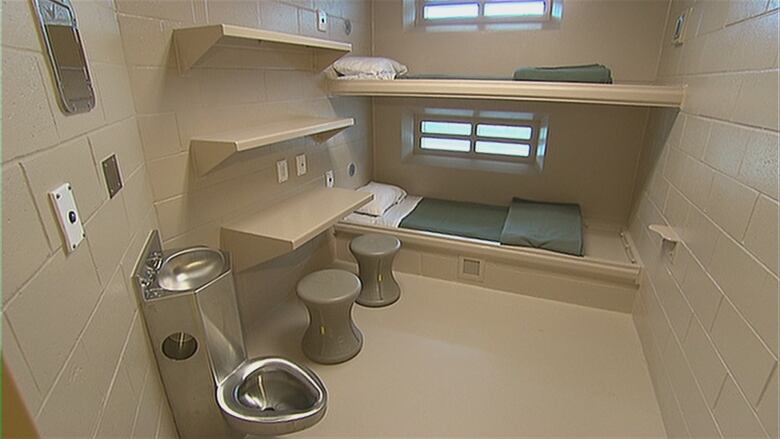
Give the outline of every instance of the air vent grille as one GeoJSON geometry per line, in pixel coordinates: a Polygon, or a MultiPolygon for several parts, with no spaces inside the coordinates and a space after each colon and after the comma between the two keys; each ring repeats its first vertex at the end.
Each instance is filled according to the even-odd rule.
{"type": "Polygon", "coordinates": [[[484,274],[484,261],[479,259],[466,257],[459,257],[459,277],[464,279],[471,280],[482,281],[484,274]]]}

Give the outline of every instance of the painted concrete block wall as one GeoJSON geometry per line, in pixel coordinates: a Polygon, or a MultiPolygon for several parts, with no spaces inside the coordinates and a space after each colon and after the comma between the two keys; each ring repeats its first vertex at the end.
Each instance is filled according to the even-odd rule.
{"type": "Polygon", "coordinates": [[[2,352],[42,437],[176,437],[176,433],[149,348],[137,302],[128,278],[143,241],[156,222],[152,198],[114,4],[110,1],[74,1],[97,94],[97,108],[86,114],[67,116],[61,113],[29,1],[7,0],[2,2],[3,104],[2,172],[3,176],[3,255],[2,352]],[[74,253],[66,254],[47,192],[64,182],[71,182],[88,237],[74,253]],[[109,200],[99,163],[111,154],[117,154],[125,186],[117,196],[109,200]]]}
{"type": "Polygon", "coordinates": [[[639,248],[647,272],[633,311],[669,437],[778,437],[778,33],[778,2],[762,1],[674,1],[666,30],[681,11],[693,6],[687,42],[677,48],[666,37],[659,72],[660,83],[688,83],[688,94],[681,112],[657,111],[651,117],[640,167],[640,180],[630,232],[639,248]],[[669,224],[683,239],[672,251],[647,231],[648,224],[669,224]]]}
{"type": "Polygon", "coordinates": [[[370,3],[361,1],[313,2],[175,0],[163,2],[121,0],[117,2],[119,12],[119,26],[129,67],[130,86],[133,92],[161,235],[166,247],[196,244],[219,245],[219,225],[252,209],[264,207],[314,185],[324,185],[324,171],[334,169],[338,186],[356,187],[371,174],[369,141],[370,111],[367,99],[327,99],[324,87],[324,74],[314,70],[312,50],[251,42],[216,48],[207,53],[200,64],[183,74],[178,74],[171,35],[174,28],[207,24],[225,23],[351,42],[357,55],[370,51],[370,3]],[[307,138],[287,142],[237,155],[206,175],[198,176],[194,171],[189,153],[189,141],[194,136],[250,127],[286,118],[291,115],[355,117],[357,124],[321,144],[307,138]],[[277,183],[275,161],[288,160],[291,179],[282,184],[277,183]],[[308,173],[300,178],[294,174],[295,155],[307,153],[308,173]],[[316,31],[316,8],[324,9],[329,15],[328,32],[316,31]],[[347,175],[348,162],[356,162],[358,171],[354,178],[347,175]],[[351,23],[351,35],[346,34],[345,20],[351,23]]]}
{"type": "Polygon", "coordinates": [[[408,65],[411,73],[486,75],[510,77],[516,68],[524,66],[542,66],[602,63],[612,68],[614,76],[620,82],[650,83],[654,81],[660,51],[661,35],[669,1],[642,0],[638,1],[608,0],[566,0],[553,2],[561,6],[561,19],[545,24],[542,29],[532,26],[516,29],[503,25],[464,30],[446,31],[439,27],[423,28],[412,23],[415,0],[376,0],[374,14],[374,53],[394,58],[408,65]]]}
{"type": "Polygon", "coordinates": [[[647,108],[575,104],[485,101],[445,99],[421,99],[373,98],[374,119],[378,121],[374,129],[374,178],[378,181],[399,185],[412,194],[447,199],[508,206],[513,197],[556,202],[574,202],[579,204],[587,220],[593,223],[604,223],[620,228],[626,226],[631,209],[634,180],[641,149],[643,133],[648,116],[647,108]],[[405,150],[412,151],[414,144],[413,114],[423,114],[426,108],[445,108],[487,111],[524,112],[547,117],[549,125],[544,166],[541,171],[519,172],[503,172],[497,167],[474,169],[438,166],[412,161],[402,156],[405,150]]]}
{"type": "MultiPolygon", "coordinates": [[[[29,2],[21,0],[3,1],[3,223],[3,353],[44,436],[172,437],[176,435],[129,279],[133,264],[150,229],[160,228],[167,247],[195,244],[218,245],[219,221],[268,205],[323,182],[324,170],[334,169],[338,186],[359,186],[371,173],[369,106],[366,99],[327,100],[321,86],[322,76],[313,70],[311,52],[261,47],[222,48],[210,53],[201,66],[180,77],[176,71],[170,38],[172,28],[210,23],[231,23],[353,42],[356,54],[370,52],[370,3],[361,1],[233,2],[196,0],[145,1],[75,0],[75,5],[98,94],[97,109],[85,115],[65,116],[59,111],[29,2]],[[282,118],[289,114],[353,116],[358,125],[319,145],[310,140],[289,142],[238,158],[201,179],[193,175],[187,153],[189,137],[282,118]],[[73,184],[87,233],[87,241],[72,254],[64,253],[55,218],[46,198],[46,192],[65,180],[73,184]],[[118,155],[126,188],[110,201],[97,165],[112,152],[118,155]],[[290,163],[300,152],[307,152],[309,173],[278,186],[273,169],[275,160],[286,158],[290,163]],[[331,26],[325,34],[315,30],[315,9],[326,9],[331,26]],[[351,162],[357,163],[357,174],[349,177],[346,169],[351,162]],[[351,36],[346,36],[346,19],[352,24],[351,36]]],[[[323,253],[313,248],[311,256],[298,255],[302,261],[323,253]]]]}
{"type": "MultiPolygon", "coordinates": [[[[353,54],[369,54],[371,2],[360,0],[334,1],[307,0],[295,1],[254,0],[244,1],[201,0],[174,0],[162,2],[118,0],[118,17],[146,162],[152,187],[154,206],[164,247],[195,245],[219,246],[220,225],[248,212],[265,208],[305,190],[325,185],[324,172],[332,169],[339,187],[358,187],[368,181],[372,173],[370,100],[366,98],[329,99],[326,95],[324,74],[314,68],[314,58],[312,50],[251,41],[214,48],[192,69],[182,74],[178,72],[171,35],[174,28],[210,24],[232,24],[348,42],[353,44],[353,54]],[[292,115],[355,117],[355,124],[321,144],[306,137],[235,155],[207,174],[200,176],[195,172],[189,152],[189,141],[194,136],[212,134],[282,120],[292,115]],[[277,182],[276,161],[287,159],[290,180],[281,184],[277,182]],[[316,9],[323,9],[328,15],[328,31],[321,32],[316,29],[316,9]],[[296,176],[295,157],[303,152],[307,157],[308,174],[296,176]],[[350,177],[348,170],[350,162],[357,165],[356,173],[350,177]],[[347,20],[352,28],[347,35],[347,20]]],[[[244,327],[251,327],[255,320],[274,305],[270,300],[294,293],[293,288],[280,288],[271,295],[266,294],[274,279],[291,278],[293,283],[301,276],[302,261],[319,260],[317,248],[309,246],[296,254],[289,264],[272,263],[259,266],[237,276],[238,296],[244,327]]],[[[327,252],[327,239],[320,242],[327,252]]]]}

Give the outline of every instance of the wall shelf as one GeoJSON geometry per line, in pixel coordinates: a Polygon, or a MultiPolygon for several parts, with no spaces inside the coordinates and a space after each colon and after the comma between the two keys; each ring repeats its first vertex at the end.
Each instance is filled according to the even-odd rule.
{"type": "Polygon", "coordinates": [[[511,100],[636,106],[680,108],[684,98],[684,88],[680,86],[593,84],[549,82],[536,82],[501,80],[416,79],[400,79],[398,80],[329,80],[329,89],[332,95],[349,96],[425,97],[442,98],[511,100]]]}
{"type": "Polygon", "coordinates": [[[301,246],[332,226],[344,217],[372,200],[374,196],[367,192],[338,188],[317,188],[292,197],[258,211],[243,216],[236,220],[222,226],[221,233],[221,246],[232,253],[234,269],[239,272],[263,262],[290,252],[301,246]]]}
{"type": "Polygon", "coordinates": [[[323,141],[332,136],[338,131],[354,125],[354,118],[332,118],[298,117],[282,121],[266,124],[256,127],[220,133],[214,135],[194,137],[190,141],[190,150],[196,169],[200,175],[205,174],[236,153],[251,150],[287,140],[308,136],[315,136],[318,141],[323,141]]]}
{"type": "Polygon", "coordinates": [[[225,43],[255,40],[259,43],[267,42],[292,46],[306,47],[316,49],[315,57],[317,66],[325,67],[353,50],[351,44],[310,37],[238,26],[220,24],[174,29],[173,36],[180,73],[184,73],[195,65],[211,48],[220,43],[225,43]]]}

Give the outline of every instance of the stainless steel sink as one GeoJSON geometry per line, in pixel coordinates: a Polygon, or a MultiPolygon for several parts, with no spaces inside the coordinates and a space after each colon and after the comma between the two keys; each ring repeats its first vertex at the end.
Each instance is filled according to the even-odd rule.
{"type": "Polygon", "coordinates": [[[324,416],[327,403],[327,392],[324,385],[314,372],[303,366],[281,358],[259,358],[246,361],[221,383],[217,391],[218,404],[229,424],[235,429],[248,434],[265,436],[286,434],[301,430],[314,425],[324,416]]]}
{"type": "Polygon", "coordinates": [[[205,247],[194,247],[177,251],[164,257],[157,277],[158,285],[162,288],[169,291],[184,291],[197,289],[205,285],[222,274],[226,266],[226,261],[223,253],[217,250],[205,247]]]}

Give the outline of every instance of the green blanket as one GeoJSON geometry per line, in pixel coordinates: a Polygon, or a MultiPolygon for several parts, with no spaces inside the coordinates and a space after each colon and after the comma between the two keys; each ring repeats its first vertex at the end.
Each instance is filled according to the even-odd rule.
{"type": "Polygon", "coordinates": [[[399,227],[478,239],[499,242],[509,208],[504,206],[496,206],[473,203],[424,198],[411,213],[402,220],[399,227]]]}
{"type": "Polygon", "coordinates": [[[483,204],[424,198],[411,213],[400,222],[398,227],[497,242],[503,244],[539,248],[579,256],[583,256],[582,221],[578,204],[547,203],[530,201],[514,198],[511,207],[487,205],[483,204]]]}
{"type": "Polygon", "coordinates": [[[501,244],[506,244],[540,248],[583,257],[582,222],[580,207],[576,204],[548,203],[530,201],[514,198],[506,219],[500,238],[501,244]]]}
{"type": "Polygon", "coordinates": [[[612,83],[611,70],[605,66],[598,64],[591,64],[589,65],[550,67],[528,67],[516,69],[513,76],[513,80],[524,81],[574,82],[581,83],[603,83],[608,84],[612,83]]]}

